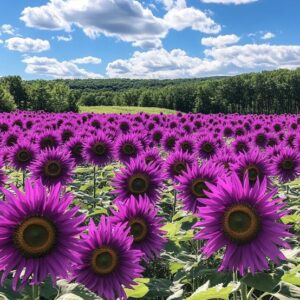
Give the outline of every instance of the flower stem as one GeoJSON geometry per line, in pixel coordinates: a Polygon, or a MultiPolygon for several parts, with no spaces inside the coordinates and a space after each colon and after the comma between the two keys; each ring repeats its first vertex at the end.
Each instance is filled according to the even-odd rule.
{"type": "MultiPolygon", "coordinates": [[[[233,271],[233,282],[236,283],[237,283],[237,276],[236,271],[233,271]]],[[[234,291],[233,294],[233,300],[237,300],[237,291],[234,291]]]]}
{"type": "Polygon", "coordinates": [[[93,171],[93,195],[95,201],[96,198],[96,166],[94,166],[93,171]]]}
{"type": "Polygon", "coordinates": [[[32,300],[39,300],[40,298],[40,286],[38,285],[32,285],[32,300]]]}
{"type": "Polygon", "coordinates": [[[174,191],[174,195],[173,210],[173,214],[172,218],[175,216],[176,212],[177,197],[177,193],[175,189],[174,191]]]}
{"type": "Polygon", "coordinates": [[[240,290],[241,292],[241,300],[246,300],[248,299],[247,294],[247,285],[245,283],[241,282],[240,290]]]}
{"type": "Polygon", "coordinates": [[[23,190],[25,187],[25,181],[26,177],[26,173],[25,169],[22,173],[22,178],[23,190]]]}

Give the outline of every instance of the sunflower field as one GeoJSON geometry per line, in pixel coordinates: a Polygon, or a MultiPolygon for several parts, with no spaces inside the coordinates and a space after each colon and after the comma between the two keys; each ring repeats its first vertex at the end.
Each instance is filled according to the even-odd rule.
{"type": "Polygon", "coordinates": [[[172,115],[140,113],[133,114],[51,113],[18,111],[0,114],[0,300],[92,300],[96,299],[201,300],[217,299],[232,300],[283,300],[300,299],[300,115],[241,115],[176,113],[172,115]]]}

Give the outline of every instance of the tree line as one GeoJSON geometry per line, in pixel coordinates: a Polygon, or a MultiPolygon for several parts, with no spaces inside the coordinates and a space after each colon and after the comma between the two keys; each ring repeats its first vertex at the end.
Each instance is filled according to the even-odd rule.
{"type": "Polygon", "coordinates": [[[300,113],[300,68],[293,70],[285,69],[244,74],[230,77],[216,77],[196,79],[152,80],[106,79],[85,79],[41,81],[24,81],[15,76],[5,77],[0,80],[0,112],[4,102],[11,108],[53,111],[78,111],[78,105],[89,106],[108,105],[158,107],[172,109],[184,112],[222,113],[264,113],[268,114],[275,113],[300,113]]]}

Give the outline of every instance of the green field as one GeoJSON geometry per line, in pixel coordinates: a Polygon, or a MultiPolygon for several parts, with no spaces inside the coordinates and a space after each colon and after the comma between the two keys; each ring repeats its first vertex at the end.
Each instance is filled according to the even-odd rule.
{"type": "Polygon", "coordinates": [[[84,112],[105,113],[132,113],[145,112],[151,114],[157,114],[161,112],[165,113],[166,114],[175,114],[176,112],[175,110],[153,107],[140,107],[120,106],[80,106],[80,112],[84,112]]]}

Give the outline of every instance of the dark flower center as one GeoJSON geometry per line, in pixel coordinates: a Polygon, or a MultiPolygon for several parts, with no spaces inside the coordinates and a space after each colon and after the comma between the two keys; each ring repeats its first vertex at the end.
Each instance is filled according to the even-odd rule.
{"type": "Polygon", "coordinates": [[[241,152],[247,149],[247,147],[245,143],[244,142],[241,142],[237,143],[237,144],[236,148],[238,152],[241,152]]]}
{"type": "Polygon", "coordinates": [[[45,137],[47,138],[43,138],[40,144],[41,148],[42,149],[43,149],[55,146],[56,144],[56,142],[54,138],[50,137],[45,137]]]}
{"type": "Polygon", "coordinates": [[[135,218],[129,221],[129,225],[131,229],[131,234],[134,238],[134,242],[139,242],[143,241],[146,237],[148,233],[148,226],[145,220],[140,218],[135,218]]]}
{"type": "Polygon", "coordinates": [[[196,179],[192,184],[192,188],[191,186],[192,192],[196,197],[203,198],[207,196],[204,194],[204,190],[208,190],[208,189],[206,185],[204,180],[202,179],[196,179]]]}
{"type": "Polygon", "coordinates": [[[73,132],[68,130],[67,130],[63,132],[62,136],[62,140],[65,142],[69,140],[71,140],[69,139],[73,136],[73,132]]]}
{"type": "Polygon", "coordinates": [[[46,255],[54,247],[56,240],[56,235],[57,237],[55,226],[47,219],[43,217],[31,217],[19,225],[16,230],[14,236],[14,240],[16,245],[21,252],[27,257],[40,257],[46,255]]]}
{"type": "Polygon", "coordinates": [[[100,143],[95,143],[92,148],[93,153],[100,156],[105,154],[106,150],[106,145],[103,143],[102,143],[98,142],[100,143]]]}
{"type": "Polygon", "coordinates": [[[148,191],[150,185],[149,178],[149,177],[143,174],[135,174],[129,178],[128,184],[128,188],[131,193],[136,194],[142,194],[148,191]]]}
{"type": "Polygon", "coordinates": [[[261,134],[257,135],[256,140],[256,142],[259,146],[260,145],[264,144],[266,139],[265,135],[261,134]]]}
{"type": "Polygon", "coordinates": [[[148,164],[154,161],[155,159],[155,157],[153,156],[147,156],[145,159],[146,164],[148,164]]]}
{"type": "Polygon", "coordinates": [[[287,158],[285,159],[281,162],[281,166],[283,170],[293,170],[295,166],[295,162],[291,159],[287,158]]]}
{"type": "Polygon", "coordinates": [[[135,149],[134,145],[130,144],[127,144],[127,143],[123,145],[122,148],[123,153],[125,153],[127,155],[132,155],[136,154],[136,147],[135,149]]]}
{"type": "Polygon", "coordinates": [[[10,136],[7,140],[7,146],[11,146],[15,145],[17,141],[17,137],[15,136],[10,136]]]}
{"type": "Polygon", "coordinates": [[[106,275],[111,273],[116,269],[118,262],[118,257],[116,252],[112,249],[108,247],[104,246],[99,249],[94,250],[92,257],[91,265],[94,272],[100,275],[106,275]]]}
{"type": "Polygon", "coordinates": [[[202,150],[207,153],[210,154],[214,151],[214,150],[213,146],[209,143],[204,143],[202,146],[202,150]]]}
{"type": "Polygon", "coordinates": [[[169,138],[167,141],[167,145],[169,148],[173,148],[175,145],[175,138],[171,137],[173,138],[169,138]]]}
{"type": "Polygon", "coordinates": [[[175,162],[173,166],[173,171],[176,176],[180,175],[182,172],[186,170],[186,164],[183,162],[175,162]]]}
{"type": "Polygon", "coordinates": [[[192,150],[192,147],[190,143],[188,142],[183,142],[181,145],[182,150],[184,151],[188,151],[188,152],[192,150]]]}
{"type": "Polygon", "coordinates": [[[81,157],[83,148],[83,145],[81,143],[77,143],[72,147],[71,152],[74,157],[81,157]]]}
{"type": "Polygon", "coordinates": [[[256,166],[252,165],[251,165],[246,168],[246,172],[248,172],[248,176],[249,180],[251,183],[255,183],[257,179],[260,174],[260,172],[259,170],[256,166]]]}
{"type": "Polygon", "coordinates": [[[234,241],[239,244],[246,243],[252,240],[257,234],[259,230],[260,224],[260,220],[256,213],[253,209],[246,205],[242,204],[238,204],[233,206],[225,213],[224,217],[223,228],[226,235],[234,241]]]}
{"type": "Polygon", "coordinates": [[[24,163],[30,161],[31,157],[31,156],[29,151],[25,149],[20,150],[17,154],[17,160],[20,162],[24,163]]]}
{"type": "Polygon", "coordinates": [[[162,133],[161,132],[157,132],[153,134],[155,135],[153,137],[155,141],[159,142],[160,141],[162,137],[162,133]]]}
{"type": "Polygon", "coordinates": [[[62,170],[61,165],[58,161],[50,160],[52,161],[48,161],[45,166],[44,169],[46,175],[52,177],[56,177],[60,175],[62,170]]]}

